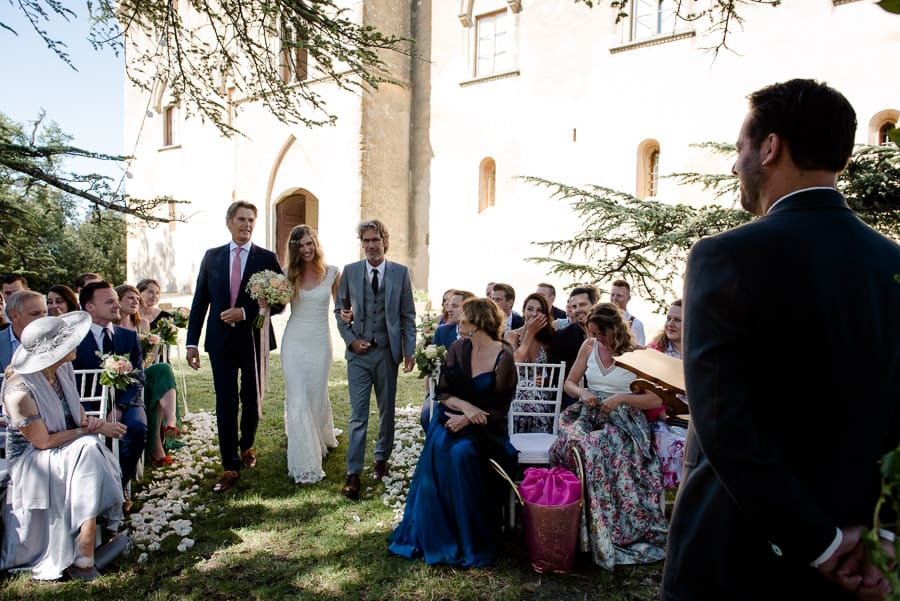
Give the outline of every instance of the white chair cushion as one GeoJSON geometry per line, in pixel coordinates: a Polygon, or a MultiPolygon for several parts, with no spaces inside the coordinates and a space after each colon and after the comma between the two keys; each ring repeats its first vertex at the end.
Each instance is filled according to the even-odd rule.
{"type": "Polygon", "coordinates": [[[510,440],[513,446],[519,451],[518,462],[521,464],[549,464],[549,450],[551,446],[556,439],[556,436],[546,433],[516,433],[511,436],[510,440]]]}

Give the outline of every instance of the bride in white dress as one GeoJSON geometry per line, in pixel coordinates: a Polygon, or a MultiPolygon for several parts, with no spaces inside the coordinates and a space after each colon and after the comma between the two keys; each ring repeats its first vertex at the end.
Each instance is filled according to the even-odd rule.
{"type": "Polygon", "coordinates": [[[329,373],[332,361],[332,346],[329,328],[329,300],[336,299],[340,274],[336,267],[326,264],[314,229],[307,225],[298,225],[292,229],[289,239],[287,275],[295,290],[291,303],[291,312],[282,340],[281,355],[285,384],[285,426],[287,438],[287,457],[288,473],[296,483],[311,484],[324,479],[322,460],[330,448],[337,447],[336,435],[341,432],[334,430],[332,412],[327,390],[329,373]]]}

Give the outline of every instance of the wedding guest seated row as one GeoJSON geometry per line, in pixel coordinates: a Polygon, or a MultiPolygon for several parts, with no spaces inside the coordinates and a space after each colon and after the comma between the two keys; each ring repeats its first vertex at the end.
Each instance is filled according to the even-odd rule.
{"type": "MultiPolygon", "coordinates": [[[[432,345],[441,346],[448,350],[459,337],[458,322],[462,314],[461,308],[464,302],[475,295],[470,291],[450,289],[444,294],[448,296],[443,313],[445,322],[435,330],[432,340],[432,345]]],[[[429,422],[435,413],[433,406],[429,405],[429,401],[435,405],[437,401],[432,393],[431,397],[426,396],[421,413],[420,420],[423,430],[427,431],[429,422]]]]}
{"type": "MultiPolygon", "coordinates": [[[[573,319],[566,327],[557,331],[552,340],[548,353],[548,363],[558,363],[565,361],[566,375],[570,373],[580,350],[584,342],[588,337],[588,321],[592,308],[597,302],[599,298],[599,291],[594,286],[580,286],[573,289],[570,294],[567,306],[572,310],[573,319]]],[[[564,392],[562,403],[563,408],[573,404],[577,399],[564,392]]]]}
{"type": "Polygon", "coordinates": [[[147,418],[147,441],[145,451],[156,466],[172,465],[173,461],[166,451],[175,447],[174,439],[181,435],[178,423],[177,385],[174,371],[169,363],[156,362],[163,341],[152,342],[152,337],[157,335],[151,333],[151,323],[140,314],[141,301],[142,297],[138,289],[128,284],[123,284],[115,288],[119,299],[121,316],[117,323],[120,327],[137,332],[145,349],[143,370],[144,374],[143,400],[147,418]]]}
{"type": "Polygon", "coordinates": [[[578,400],[560,414],[558,438],[550,449],[551,463],[574,469],[573,449],[577,449],[584,461],[588,509],[587,540],[582,540],[582,550],[590,550],[595,563],[610,570],[616,565],[654,562],[664,558],[667,527],[660,501],[663,492],[660,462],[653,447],[653,439],[646,412],[656,412],[663,403],[658,396],[650,392],[638,394],[631,393],[629,386],[637,376],[616,364],[615,357],[634,349],[636,345],[628,324],[619,308],[610,303],[599,303],[592,309],[587,324],[591,337],[583,343],[565,383],[566,392],[578,400]]]}
{"type": "Polygon", "coordinates": [[[72,579],[90,580],[99,576],[94,564],[94,548],[98,516],[105,518],[107,527],[115,531],[122,519],[123,494],[118,462],[97,436],[120,438],[127,432],[125,425],[85,416],[76,387],[72,364],[78,344],[91,328],[91,317],[80,310],[57,317],[42,317],[29,324],[21,335],[21,344],[13,356],[2,390],[3,410],[9,418],[7,450],[9,481],[3,512],[4,535],[0,557],[0,568],[13,571],[30,570],[34,579],[58,579],[65,573],[72,579]]]}
{"type": "Polygon", "coordinates": [[[488,458],[496,459],[508,472],[515,468],[517,452],[510,444],[507,432],[507,413],[517,384],[517,374],[512,350],[501,339],[505,317],[494,302],[486,298],[471,298],[462,305],[462,316],[458,323],[461,339],[451,346],[441,373],[438,392],[440,403],[437,417],[430,422],[423,448],[412,479],[402,522],[388,539],[390,552],[411,559],[423,556],[426,564],[445,564],[460,567],[491,566],[496,556],[503,502],[508,498],[508,492],[502,480],[489,468],[488,458]]]}

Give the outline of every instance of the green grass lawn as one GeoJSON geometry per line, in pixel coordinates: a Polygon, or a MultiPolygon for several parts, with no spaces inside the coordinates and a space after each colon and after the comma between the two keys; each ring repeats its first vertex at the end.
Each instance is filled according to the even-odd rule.
{"type": "MultiPolygon", "coordinates": [[[[218,474],[204,480],[198,502],[208,508],[193,520],[195,546],[184,553],[175,550],[175,537],[164,541],[162,550],[151,553],[149,561],[138,565],[134,551],[106,569],[102,578],[93,583],[35,583],[23,574],[0,581],[0,599],[128,599],[266,600],[287,599],[334,600],[439,600],[488,599],[496,601],[520,599],[629,601],[658,598],[661,564],[618,568],[612,574],[594,565],[587,554],[580,555],[571,575],[538,575],[531,570],[522,533],[505,535],[495,567],[465,570],[426,566],[422,561],[410,561],[388,554],[385,540],[391,530],[391,510],[381,501],[382,487],[364,473],[362,499],[350,502],[339,493],[345,476],[346,433],[339,438],[340,446],[325,459],[326,480],[312,487],[296,486],[287,475],[283,418],[283,384],[279,355],[272,356],[272,378],[257,439],[258,468],[243,471],[237,488],[221,497],[210,492],[218,474]]],[[[213,410],[214,402],[210,369],[204,355],[203,370],[187,373],[190,411],[213,410]]],[[[337,427],[346,430],[349,410],[345,362],[334,364],[329,389],[337,427]]],[[[422,381],[412,375],[400,375],[398,405],[422,403],[422,381]]],[[[377,417],[370,420],[368,464],[377,426],[377,417]]]]}

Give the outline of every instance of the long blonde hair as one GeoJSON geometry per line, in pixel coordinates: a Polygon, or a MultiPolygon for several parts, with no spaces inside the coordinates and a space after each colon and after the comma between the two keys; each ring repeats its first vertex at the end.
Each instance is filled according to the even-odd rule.
{"type": "Polygon", "coordinates": [[[304,266],[299,251],[299,244],[304,236],[309,236],[315,245],[315,252],[312,263],[319,280],[323,279],[327,270],[323,252],[319,243],[316,231],[310,225],[302,224],[294,227],[291,231],[288,242],[288,271],[287,276],[296,291],[302,288],[304,266]]]}

